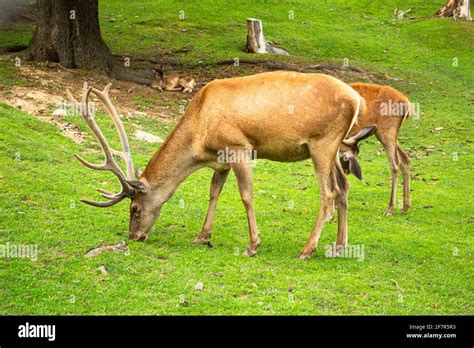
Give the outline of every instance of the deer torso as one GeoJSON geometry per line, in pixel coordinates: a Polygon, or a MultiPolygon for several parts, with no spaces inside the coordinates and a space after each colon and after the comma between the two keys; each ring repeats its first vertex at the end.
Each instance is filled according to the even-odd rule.
{"type": "Polygon", "coordinates": [[[258,157],[284,162],[299,161],[309,157],[307,145],[309,140],[327,137],[338,139],[338,134],[349,128],[354,119],[359,99],[354,91],[337,79],[322,74],[305,74],[290,72],[273,72],[243,77],[212,81],[192,101],[200,106],[197,112],[192,112],[185,115],[181,127],[191,127],[194,135],[193,144],[197,153],[210,154],[224,148],[250,148],[256,150],[258,157]]]}
{"type": "Polygon", "coordinates": [[[410,105],[409,99],[402,93],[388,86],[363,83],[354,83],[349,85],[360,94],[365,100],[367,106],[366,111],[360,114],[356,125],[351,130],[349,135],[352,136],[359,132],[360,129],[372,125],[377,127],[377,132],[382,132],[386,129],[391,129],[395,128],[397,132],[406,117],[407,109],[410,105]]]}

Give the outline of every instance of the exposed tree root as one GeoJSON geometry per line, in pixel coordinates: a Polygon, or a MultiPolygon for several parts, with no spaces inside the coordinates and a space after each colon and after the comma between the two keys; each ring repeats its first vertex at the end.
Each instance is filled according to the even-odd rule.
{"type": "Polygon", "coordinates": [[[130,68],[123,66],[117,62],[114,62],[113,66],[108,75],[112,78],[119,80],[124,80],[133,82],[144,85],[150,85],[153,75],[153,71],[150,69],[146,69],[134,70],[130,68]]]}

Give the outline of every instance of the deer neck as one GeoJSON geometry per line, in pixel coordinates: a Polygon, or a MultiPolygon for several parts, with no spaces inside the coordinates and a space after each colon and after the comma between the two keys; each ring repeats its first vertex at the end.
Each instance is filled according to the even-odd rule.
{"type": "Polygon", "coordinates": [[[200,167],[198,163],[194,160],[191,144],[192,144],[192,134],[186,130],[186,127],[182,127],[181,121],[168,137],[157,152],[150,161],[147,166],[141,177],[146,179],[152,191],[157,196],[158,200],[162,204],[169,200],[178,187],[189,175],[200,167]]]}

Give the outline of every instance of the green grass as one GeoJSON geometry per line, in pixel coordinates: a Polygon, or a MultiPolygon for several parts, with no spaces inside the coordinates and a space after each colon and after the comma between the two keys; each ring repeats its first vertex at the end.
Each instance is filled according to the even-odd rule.
{"type": "MultiPolygon", "coordinates": [[[[472,68],[473,24],[427,18],[445,3],[441,0],[433,4],[421,0],[374,3],[370,1],[292,1],[287,4],[273,1],[180,1],[100,1],[103,36],[116,54],[155,55],[157,47],[175,50],[190,44],[195,48],[188,54],[175,54],[174,59],[191,63],[250,57],[242,52],[245,35],[245,18],[253,16],[263,19],[266,37],[289,50],[292,56],[270,58],[302,63],[327,61],[339,64],[347,57],[352,65],[403,79],[389,82],[422,106],[421,119],[406,122],[400,136],[401,145],[413,156],[412,207],[408,215],[382,216],[389,198],[390,173],[382,146],[373,139],[363,145],[360,162],[365,175],[362,183],[350,177],[349,242],[365,246],[364,261],[348,258],[331,259],[324,257],[324,246],[335,241],[337,223],[325,224],[317,256],[306,262],[295,259],[311,231],[318,208],[318,191],[312,168],[301,163],[283,164],[259,160],[255,172],[255,202],[262,243],[258,256],[252,259],[242,255],[248,242],[247,222],[233,176],[229,178],[220,200],[212,239],[214,249],[191,244],[205,217],[211,171],[205,168],[188,178],[165,207],[147,243],[128,242],[131,254],[107,253],[91,259],[83,257],[87,251],[102,244],[117,243],[127,238],[128,208],[126,202],[102,210],[82,205],[78,199],[93,196],[95,187],[117,188],[113,177],[87,170],[71,158],[74,153],[87,153],[85,157],[101,161],[101,154],[90,138],[85,145],[75,145],[54,127],[12,108],[0,105],[0,244],[38,244],[39,260],[0,258],[0,314],[409,314],[473,314],[473,210],[472,137],[474,73],[472,68]],[[416,20],[394,20],[391,14],[394,8],[412,8],[416,20]],[[421,146],[434,145],[436,150],[426,155],[421,146]],[[101,276],[96,268],[105,266],[110,274],[101,276]],[[204,282],[204,291],[195,291],[196,282],[204,282]],[[186,19],[179,20],[179,10],[185,10],[186,19]],[[287,19],[289,10],[294,10],[295,20],[287,19]],[[452,65],[453,57],[458,59],[458,67],[452,65]],[[189,306],[179,305],[185,299],[189,306]]],[[[138,117],[125,124],[130,134],[137,125],[164,138],[173,125],[138,117]]],[[[143,168],[157,147],[132,139],[135,162],[143,168]]],[[[4,61],[0,74],[4,86],[16,76],[4,61]]],[[[22,30],[18,39],[9,39],[8,43],[27,42],[31,33],[22,30]]],[[[113,134],[111,123],[100,117],[108,136],[113,134]]],[[[82,121],[69,115],[66,119],[87,130],[82,121]]],[[[150,100],[136,100],[146,107],[150,100]]]]}

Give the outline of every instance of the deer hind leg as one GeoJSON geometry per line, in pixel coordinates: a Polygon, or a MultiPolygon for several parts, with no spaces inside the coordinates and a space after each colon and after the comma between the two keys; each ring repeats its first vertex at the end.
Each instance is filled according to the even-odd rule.
{"type": "Polygon", "coordinates": [[[402,212],[407,212],[411,206],[410,195],[410,164],[411,160],[409,156],[404,152],[397,143],[397,149],[398,155],[400,162],[400,166],[403,176],[404,201],[402,212]]]}
{"type": "Polygon", "coordinates": [[[247,253],[250,257],[256,255],[257,249],[260,245],[260,240],[256,220],[253,202],[253,187],[252,170],[250,161],[246,161],[239,163],[233,163],[231,166],[237,178],[238,185],[242,201],[245,207],[248,221],[250,241],[249,245],[247,249],[247,253]]]}
{"type": "Polygon", "coordinates": [[[210,193],[210,197],[208,209],[204,224],[202,228],[201,232],[198,237],[194,241],[194,243],[199,244],[208,244],[208,240],[211,236],[211,232],[218,200],[220,194],[228,176],[230,169],[219,172],[215,171],[212,178],[211,182],[210,193]]]}
{"type": "Polygon", "coordinates": [[[314,145],[310,145],[310,152],[317,175],[320,188],[320,209],[314,226],[309,239],[302,250],[299,256],[300,259],[307,259],[311,257],[311,253],[317,249],[318,243],[325,221],[330,220],[335,209],[336,184],[335,179],[335,163],[337,148],[332,149],[328,146],[323,147],[314,145]],[[320,150],[324,147],[324,151],[320,150]]]}

